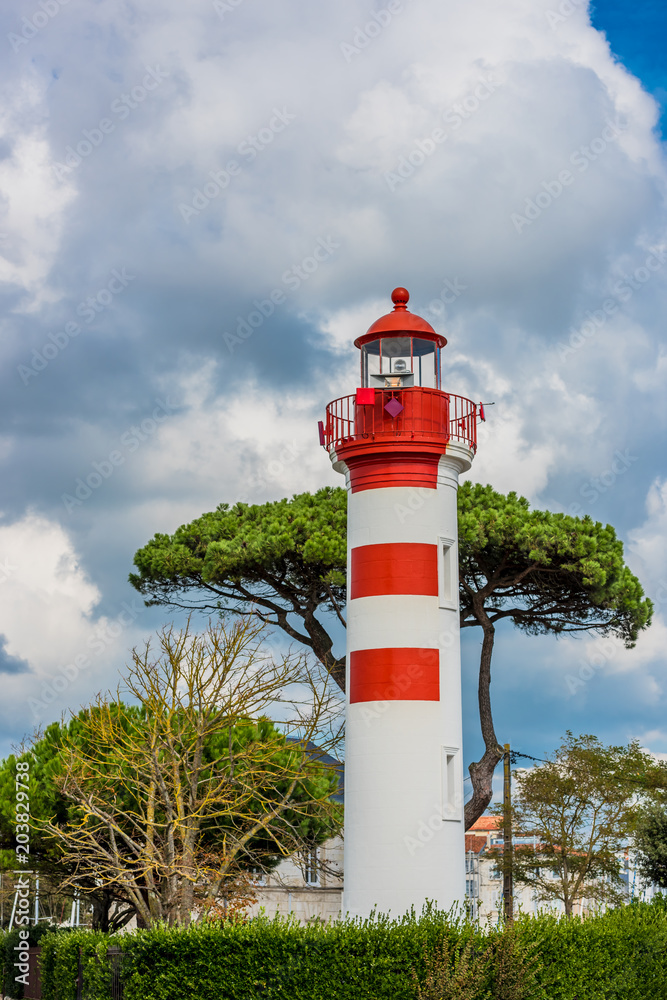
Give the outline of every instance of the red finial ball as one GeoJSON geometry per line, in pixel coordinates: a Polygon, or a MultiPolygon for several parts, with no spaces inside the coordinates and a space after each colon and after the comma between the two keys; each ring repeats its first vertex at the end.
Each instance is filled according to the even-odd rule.
{"type": "Polygon", "coordinates": [[[404,287],[398,287],[393,290],[391,297],[396,311],[400,309],[405,310],[410,297],[409,292],[404,287]]]}

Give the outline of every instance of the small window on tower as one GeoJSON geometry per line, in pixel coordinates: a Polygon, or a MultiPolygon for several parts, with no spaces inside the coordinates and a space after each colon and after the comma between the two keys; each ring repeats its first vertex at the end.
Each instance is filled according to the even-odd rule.
{"type": "Polygon", "coordinates": [[[439,601],[440,607],[457,610],[457,569],[455,559],[456,547],[453,539],[441,538],[439,546],[439,601]]]}
{"type": "Polygon", "coordinates": [[[443,803],[443,820],[448,821],[460,821],[462,813],[462,803],[461,784],[459,771],[460,765],[458,752],[455,748],[442,747],[442,781],[443,803]]]}

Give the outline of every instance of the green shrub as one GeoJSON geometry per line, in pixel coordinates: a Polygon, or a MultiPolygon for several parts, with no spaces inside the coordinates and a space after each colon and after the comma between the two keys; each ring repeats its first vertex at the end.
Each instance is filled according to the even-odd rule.
{"type": "Polygon", "coordinates": [[[491,937],[487,953],[487,967],[492,987],[493,1000],[549,1000],[548,995],[540,984],[544,967],[540,957],[538,941],[527,939],[521,923],[513,923],[491,937]]]}
{"type": "Polygon", "coordinates": [[[417,1000],[548,1000],[538,980],[542,966],[537,953],[537,943],[523,941],[519,926],[513,924],[489,935],[484,947],[470,939],[464,946],[459,942],[452,947],[447,937],[432,953],[425,953],[425,975],[421,983],[413,969],[413,978],[417,1000]]]}
{"type": "Polygon", "coordinates": [[[534,919],[523,917],[518,923],[521,938],[525,943],[533,942],[543,966],[539,979],[550,1000],[667,1000],[667,913],[662,899],[649,904],[634,904],[609,911],[603,915],[565,920],[546,915],[534,919]]]}
{"type": "Polygon", "coordinates": [[[129,935],[122,940],[126,958],[125,1000],[168,1000],[182,996],[196,996],[200,1000],[253,1000],[262,996],[274,1000],[414,1000],[444,1000],[448,996],[470,996],[470,1000],[655,1000],[667,1000],[667,913],[662,903],[627,906],[598,917],[565,920],[546,915],[535,918],[520,917],[510,929],[497,929],[484,934],[470,925],[449,921],[445,915],[429,911],[419,920],[347,922],[305,927],[282,920],[253,920],[244,925],[199,925],[188,929],[160,928],[129,935]],[[479,963],[487,969],[484,977],[476,975],[479,963]]]}
{"type": "MultiPolygon", "coordinates": [[[[511,927],[486,931],[429,909],[418,919],[349,921],[303,926],[292,920],[259,918],[244,922],[204,923],[185,928],[163,926],[112,937],[92,931],[47,932],[40,927],[42,952],[42,994],[45,1000],[75,1000],[79,957],[82,961],[85,1000],[110,1000],[111,975],[107,951],[111,944],[123,947],[124,1000],[261,1000],[525,1000],[667,1000],[667,903],[659,899],[651,904],[632,904],[592,918],[563,920],[549,915],[519,917],[511,927]]],[[[0,935],[4,972],[13,979],[13,948],[19,935],[0,935]]]]}
{"type": "Polygon", "coordinates": [[[80,958],[83,972],[83,994],[86,1000],[110,1000],[111,978],[107,950],[111,943],[108,935],[88,930],[73,930],[53,933],[42,939],[42,950],[40,958],[42,991],[42,1000],[76,1000],[79,965],[80,958]]]}
{"type": "Polygon", "coordinates": [[[164,928],[138,932],[122,940],[127,966],[124,1000],[171,1000],[175,997],[197,996],[198,1000],[255,1000],[260,997],[303,1000],[414,1000],[411,970],[415,966],[423,976],[424,949],[430,950],[449,933],[454,941],[476,935],[473,928],[448,922],[445,916],[429,910],[419,921],[409,917],[393,922],[386,919],[303,926],[289,920],[257,918],[245,924],[197,925],[188,929],[164,928]]]}

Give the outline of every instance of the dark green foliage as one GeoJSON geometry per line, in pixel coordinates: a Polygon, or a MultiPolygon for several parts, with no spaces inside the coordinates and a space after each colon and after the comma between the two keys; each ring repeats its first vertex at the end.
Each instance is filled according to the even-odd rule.
{"type": "Polygon", "coordinates": [[[643,808],[640,812],[634,836],[635,843],[638,853],[638,867],[641,874],[648,882],[656,884],[663,888],[667,888],[667,811],[664,806],[654,803],[643,808]]]}
{"type": "Polygon", "coordinates": [[[232,509],[226,504],[177,529],[173,536],[158,534],[135,554],[134,562],[139,572],[130,576],[131,583],[153,603],[169,603],[172,597],[187,589],[201,589],[201,606],[213,609],[229,600],[237,602],[246,593],[260,593],[264,585],[278,605],[287,596],[315,597],[317,605],[342,597],[346,559],[346,491],[340,488],[324,488],[313,494],[306,493],[261,505],[236,504],[232,509]]]}
{"type": "Polygon", "coordinates": [[[544,968],[539,954],[538,941],[526,941],[520,923],[512,923],[490,941],[487,956],[488,966],[493,984],[493,1000],[536,1000],[544,995],[540,984],[544,968]]]}
{"type": "Polygon", "coordinates": [[[410,966],[420,961],[424,944],[430,939],[432,945],[442,929],[438,920],[427,920],[420,924],[407,920],[399,924],[382,921],[377,923],[300,926],[294,922],[259,920],[238,924],[200,926],[184,934],[162,928],[150,934],[138,933],[126,946],[131,972],[125,990],[126,1000],[170,1000],[175,995],[197,996],[199,1000],[253,1000],[260,997],[318,1000],[325,997],[356,998],[363,999],[390,995],[397,1000],[412,997],[410,966]],[[162,963],[162,973],[147,979],[148,969],[154,969],[158,953],[162,963]]]}
{"type": "Polygon", "coordinates": [[[75,1000],[78,957],[81,948],[86,1000],[110,1000],[108,944],[123,946],[124,1000],[260,1000],[540,1000],[667,1000],[667,903],[660,898],[651,904],[632,904],[593,918],[564,920],[545,915],[535,918],[520,916],[510,929],[497,928],[484,933],[469,924],[451,922],[445,915],[429,911],[419,920],[348,922],[302,926],[286,920],[257,920],[169,928],[164,926],[114,937],[82,931],[47,935],[43,940],[42,982],[44,1000],[75,1000]]]}
{"type": "Polygon", "coordinates": [[[342,617],[345,595],[347,497],[344,489],[324,488],[313,494],[306,493],[263,505],[220,504],[218,508],[177,529],[173,536],[158,534],[134,555],[137,573],[130,574],[130,583],[148,599],[147,603],[209,611],[229,610],[257,615],[264,621],[279,627],[293,639],[311,648],[341,688],[344,684],[344,662],[332,656],[332,640],[318,614],[319,608],[342,617]]]}
{"type": "Polygon", "coordinates": [[[42,939],[41,970],[42,1000],[76,1000],[79,963],[80,959],[83,977],[83,995],[86,1000],[111,1000],[111,976],[107,953],[109,946],[117,941],[104,933],[85,930],[55,932],[42,939]]]}
{"type": "MultiPolygon", "coordinates": [[[[513,492],[504,495],[487,486],[467,481],[458,488],[458,511],[462,625],[479,625],[471,597],[483,591],[485,608],[492,622],[507,616],[520,628],[532,634],[591,629],[621,637],[629,647],[635,644],[639,631],[651,624],[652,607],[637,579],[624,563],[623,546],[611,525],[549,511],[531,510],[527,500],[513,492]]],[[[130,582],[152,602],[211,609],[224,606],[237,608],[253,599],[276,613],[277,607],[295,611],[299,605],[332,609],[344,603],[346,563],[346,490],[328,488],[261,505],[225,504],[176,530],[173,536],[158,534],[133,557],[138,573],[130,574],[130,582]]]]}
{"type": "Polygon", "coordinates": [[[657,899],[651,904],[635,904],[612,910],[602,916],[588,919],[559,920],[548,915],[534,920],[526,918],[520,919],[520,936],[523,941],[536,943],[539,957],[544,966],[540,981],[545,989],[547,1000],[665,1000],[667,996],[667,912],[663,899],[657,899]]]}
{"type": "Polygon", "coordinates": [[[421,983],[413,971],[417,1000],[542,1000],[545,994],[539,980],[543,967],[539,959],[537,941],[525,941],[519,924],[512,924],[490,934],[484,944],[478,940],[458,941],[453,947],[446,936],[432,954],[425,953],[426,975],[421,983]]]}
{"type": "Polygon", "coordinates": [[[587,516],[581,518],[549,511],[531,510],[527,500],[513,492],[503,495],[486,486],[467,481],[460,486],[458,497],[458,519],[462,625],[477,625],[479,616],[474,607],[474,595],[483,593],[485,610],[491,622],[507,617],[519,628],[529,634],[561,633],[594,629],[599,634],[620,637],[629,648],[635,645],[639,632],[651,623],[652,602],[645,598],[640,583],[625,564],[622,544],[611,525],[604,526],[587,516]]]}

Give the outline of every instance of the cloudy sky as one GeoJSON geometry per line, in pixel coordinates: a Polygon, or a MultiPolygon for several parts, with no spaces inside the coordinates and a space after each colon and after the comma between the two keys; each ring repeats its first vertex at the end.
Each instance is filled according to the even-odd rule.
{"type": "MultiPolygon", "coordinates": [[[[317,443],[316,424],[328,400],[355,389],[358,364],[352,340],[388,308],[391,288],[406,284],[413,308],[446,334],[446,388],[492,402],[471,476],[503,491],[518,490],[538,506],[587,514],[618,529],[629,561],[658,607],[655,623],[631,653],[600,642],[519,637],[509,627],[498,636],[493,688],[499,738],[537,757],[554,748],[567,728],[619,743],[636,737],[656,753],[667,753],[667,466],[663,446],[667,416],[665,160],[660,121],[667,95],[660,65],[665,12],[658,3],[600,2],[592,12],[582,0],[346,0],[272,4],[251,0],[10,0],[0,14],[2,101],[0,109],[1,478],[0,525],[0,754],[25,734],[114,684],[130,648],[167,619],[164,610],[144,608],[127,581],[134,552],[157,531],[168,532],[224,500],[261,502],[340,481],[317,443]]],[[[467,632],[464,643],[466,759],[479,753],[475,699],[478,638],[467,632]]]]}

